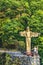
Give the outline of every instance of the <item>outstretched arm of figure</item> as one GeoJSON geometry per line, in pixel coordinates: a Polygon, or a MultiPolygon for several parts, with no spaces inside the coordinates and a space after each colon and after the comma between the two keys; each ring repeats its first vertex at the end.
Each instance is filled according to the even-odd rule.
{"type": "Polygon", "coordinates": [[[31,37],[37,37],[41,34],[36,32],[31,32],[31,37]]]}
{"type": "Polygon", "coordinates": [[[26,36],[26,32],[24,31],[22,32],[20,32],[21,37],[22,36],[26,36]]]}

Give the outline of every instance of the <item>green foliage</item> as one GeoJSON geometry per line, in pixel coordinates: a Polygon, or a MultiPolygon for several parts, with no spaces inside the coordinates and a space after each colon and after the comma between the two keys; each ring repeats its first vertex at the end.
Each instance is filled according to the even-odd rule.
{"type": "Polygon", "coordinates": [[[5,65],[6,59],[5,55],[7,54],[5,53],[0,53],[0,65],[5,65]]]}
{"type": "MultiPolygon", "coordinates": [[[[43,0],[32,0],[30,1],[30,0],[27,0],[25,1],[25,0],[0,0],[0,44],[3,44],[4,45],[4,42],[5,44],[12,44],[12,43],[15,44],[15,41],[14,40],[17,40],[18,41],[18,44],[20,42],[20,46],[22,46],[21,44],[24,43],[23,45],[25,44],[25,40],[22,37],[20,37],[19,32],[25,30],[28,25],[30,28],[31,31],[33,31],[33,32],[40,32],[41,34],[40,37],[34,39],[34,38],[32,38],[32,44],[34,46],[34,45],[38,45],[39,46],[39,53],[40,53],[42,60],[42,63],[43,63],[43,58],[42,58],[43,57],[42,55],[43,55],[43,49],[42,48],[43,48],[43,0]],[[21,40],[22,42],[20,42],[21,40]],[[23,40],[22,39],[23,39],[23,40]],[[41,52],[40,52],[41,51],[41,52]]],[[[25,47],[23,46],[23,47],[25,47]]]]}

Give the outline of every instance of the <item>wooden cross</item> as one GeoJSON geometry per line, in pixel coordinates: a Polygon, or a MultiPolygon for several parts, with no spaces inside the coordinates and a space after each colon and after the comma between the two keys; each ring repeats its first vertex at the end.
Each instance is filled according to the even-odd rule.
{"type": "Polygon", "coordinates": [[[27,27],[26,31],[20,32],[21,37],[22,36],[25,36],[26,38],[26,51],[29,55],[31,52],[31,37],[39,37],[37,36],[41,34],[36,32],[35,33],[30,31],[29,27],[27,27]]]}

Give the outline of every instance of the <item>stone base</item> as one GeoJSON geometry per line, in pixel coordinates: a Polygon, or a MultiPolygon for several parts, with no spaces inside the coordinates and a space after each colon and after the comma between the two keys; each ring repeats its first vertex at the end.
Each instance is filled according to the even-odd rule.
{"type": "Polygon", "coordinates": [[[13,57],[16,62],[16,59],[18,59],[17,63],[18,62],[19,63],[20,61],[20,65],[40,65],[40,61],[39,56],[34,56],[36,57],[32,56],[34,57],[30,56],[25,56],[25,55],[21,57],[14,57],[16,56],[13,57]]]}
{"type": "Polygon", "coordinates": [[[31,56],[32,55],[26,55],[19,53],[19,55],[18,53],[16,57],[16,55],[12,55],[11,54],[12,58],[13,61],[13,58],[15,63],[17,58],[18,59],[17,62],[21,64],[18,65],[40,65],[40,56],[39,55],[35,55],[31,56]]]}

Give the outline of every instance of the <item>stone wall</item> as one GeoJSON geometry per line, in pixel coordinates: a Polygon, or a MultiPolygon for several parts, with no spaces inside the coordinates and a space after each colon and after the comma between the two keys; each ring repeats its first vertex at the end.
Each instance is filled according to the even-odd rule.
{"type": "Polygon", "coordinates": [[[20,64],[18,65],[40,65],[40,59],[39,55],[35,56],[36,55],[32,56],[28,56],[24,55],[25,56],[14,56],[11,58],[15,60],[15,61],[14,61],[16,65],[18,61],[18,64],[20,61],[20,64]],[[16,62],[16,59],[18,59],[17,62],[16,62]]]}

